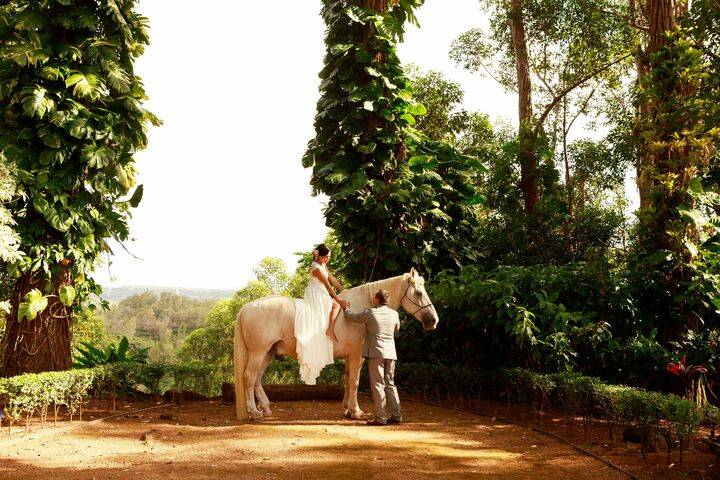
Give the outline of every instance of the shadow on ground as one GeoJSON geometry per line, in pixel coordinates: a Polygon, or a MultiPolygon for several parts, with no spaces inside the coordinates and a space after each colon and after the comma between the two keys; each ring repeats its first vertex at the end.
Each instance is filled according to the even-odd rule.
{"type": "Polygon", "coordinates": [[[22,437],[0,439],[0,478],[9,480],[20,479],[87,480],[140,478],[245,479],[379,479],[386,480],[491,478],[496,479],[615,479],[624,477],[599,462],[577,454],[566,446],[533,432],[459,412],[417,404],[405,404],[405,414],[410,422],[399,426],[369,427],[362,422],[342,420],[337,402],[306,401],[275,404],[275,417],[254,423],[235,421],[233,406],[220,407],[214,402],[203,402],[147,412],[96,423],[88,423],[66,431],[36,431],[22,437]]]}

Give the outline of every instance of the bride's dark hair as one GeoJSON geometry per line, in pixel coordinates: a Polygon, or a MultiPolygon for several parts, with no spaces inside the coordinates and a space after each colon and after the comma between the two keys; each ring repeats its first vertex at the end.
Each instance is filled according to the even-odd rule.
{"type": "Polygon", "coordinates": [[[330,253],[330,249],[323,243],[322,243],[317,246],[315,250],[317,251],[319,257],[320,256],[325,256],[329,254],[330,253]]]}

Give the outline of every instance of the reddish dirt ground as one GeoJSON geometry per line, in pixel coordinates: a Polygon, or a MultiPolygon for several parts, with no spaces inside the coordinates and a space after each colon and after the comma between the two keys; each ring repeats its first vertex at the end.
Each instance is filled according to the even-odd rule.
{"type": "MultiPolygon", "coordinates": [[[[0,434],[0,478],[4,480],[25,479],[81,480],[186,478],[190,479],[402,479],[530,479],[549,480],[622,479],[626,476],[550,437],[530,430],[470,414],[407,401],[403,406],[408,422],[400,426],[370,427],[361,422],[342,419],[338,402],[318,401],[281,402],[273,404],[274,417],[253,423],[234,420],[234,405],[220,406],[217,400],[162,407],[103,420],[96,418],[112,414],[106,402],[92,403],[81,422],[60,422],[58,427],[39,428],[33,425],[28,432],[16,427],[12,435],[0,434]]],[[[616,455],[602,444],[600,428],[593,426],[587,445],[643,478],[713,478],[687,464],[684,471],[664,468],[664,453],[662,470],[644,466],[636,445],[616,455]]],[[[494,407],[501,416],[522,415],[496,403],[489,402],[480,406],[489,412],[494,407]]],[[[566,432],[559,420],[545,419],[544,427],[566,432]]],[[[123,406],[121,412],[155,405],[149,401],[123,406]]],[[[369,412],[370,400],[364,396],[360,405],[369,412]]],[[[571,428],[570,435],[576,430],[583,441],[582,428],[571,428]]]]}
{"type": "MultiPolygon", "coordinates": [[[[472,402],[472,409],[494,416],[499,420],[504,418],[559,435],[576,445],[608,460],[640,479],[665,480],[688,479],[720,479],[720,467],[715,456],[700,439],[709,435],[709,431],[704,429],[689,449],[684,452],[684,461],[681,465],[679,453],[676,449],[671,451],[669,463],[665,444],[659,440],[657,453],[647,453],[644,460],[638,443],[622,443],[611,447],[609,432],[606,423],[598,420],[591,421],[586,439],[582,419],[570,419],[569,425],[561,412],[550,411],[541,416],[536,413],[529,413],[526,406],[512,405],[494,401],[472,402]]],[[[455,400],[452,404],[467,406],[464,402],[455,400]]],[[[615,435],[623,435],[616,428],[615,435]]]]}

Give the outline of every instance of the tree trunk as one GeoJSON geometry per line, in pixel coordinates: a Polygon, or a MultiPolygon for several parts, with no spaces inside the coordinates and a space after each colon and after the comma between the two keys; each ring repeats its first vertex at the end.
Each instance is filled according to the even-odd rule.
{"type": "Polygon", "coordinates": [[[570,217],[574,217],[573,204],[573,186],[570,173],[567,144],[568,127],[567,126],[567,98],[563,98],[562,136],[563,150],[563,157],[565,173],[565,182],[567,191],[568,213],[570,217]]]}
{"type": "Polygon", "coordinates": [[[521,172],[520,186],[523,196],[525,213],[532,214],[539,199],[539,192],[537,174],[537,161],[535,147],[536,142],[532,132],[533,109],[532,104],[532,86],[530,76],[530,71],[522,9],[522,0],[512,0],[512,7],[509,20],[515,57],[518,88],[518,102],[519,124],[518,133],[520,145],[519,157],[521,172]]]}
{"type": "Polygon", "coordinates": [[[665,284],[661,287],[668,292],[668,301],[659,305],[659,316],[665,318],[659,327],[661,343],[667,344],[676,339],[687,329],[698,330],[697,316],[687,302],[674,300],[678,296],[688,294],[685,285],[692,274],[692,267],[687,265],[692,259],[692,254],[679,240],[686,236],[695,241],[698,233],[686,231],[678,235],[678,206],[682,204],[695,205],[692,197],[688,194],[689,182],[695,173],[703,169],[703,155],[698,148],[690,144],[685,148],[675,148],[677,134],[691,128],[695,120],[685,114],[683,108],[675,107],[669,112],[668,105],[686,105],[697,90],[697,80],[683,74],[683,70],[675,64],[676,58],[666,55],[659,59],[655,59],[656,54],[669,44],[667,33],[677,30],[681,19],[688,9],[684,0],[647,0],[647,16],[648,28],[647,47],[644,57],[648,65],[645,72],[646,88],[653,93],[651,100],[642,105],[641,113],[649,126],[649,136],[641,151],[642,175],[649,186],[647,204],[650,214],[641,223],[641,238],[648,254],[661,250],[673,251],[683,256],[683,262],[664,271],[665,284]],[[656,175],[668,176],[676,178],[672,185],[659,185],[648,178],[656,175]],[[663,76],[659,78],[648,76],[662,70],[663,76]]]}
{"type": "Polygon", "coordinates": [[[26,373],[67,370],[72,366],[71,345],[71,310],[61,303],[58,294],[60,287],[73,284],[68,269],[64,269],[54,287],[46,308],[33,320],[24,319],[18,320],[19,305],[27,293],[36,288],[43,293],[45,285],[45,280],[41,271],[24,273],[16,282],[11,303],[12,309],[7,321],[2,344],[3,358],[3,376],[8,377],[26,373]]]}
{"type": "MultiPolygon", "coordinates": [[[[636,63],[639,81],[648,74],[653,67],[652,62],[652,56],[667,44],[666,33],[677,29],[679,20],[687,11],[687,3],[682,0],[646,0],[646,11],[648,28],[647,47],[645,51],[639,51],[636,56],[636,63]]],[[[651,193],[654,188],[655,180],[652,173],[656,165],[656,156],[650,148],[645,148],[639,155],[637,173],[637,184],[639,192],[641,209],[647,209],[652,205],[651,193]]],[[[653,118],[656,114],[654,105],[650,104],[638,105],[638,115],[642,118],[653,118]]],[[[631,16],[637,17],[635,0],[630,0],[631,16]]]]}
{"type": "MultiPolygon", "coordinates": [[[[638,151],[635,161],[636,173],[636,183],[639,195],[641,209],[646,209],[650,207],[650,196],[653,186],[653,177],[645,172],[647,171],[646,165],[648,160],[642,151],[638,151]]],[[[642,80],[649,70],[648,59],[646,54],[641,45],[638,45],[635,55],[635,61],[637,77],[635,83],[638,88],[642,80]]],[[[629,21],[631,26],[642,24],[644,16],[641,7],[639,10],[636,0],[629,0],[629,21]]],[[[635,113],[637,119],[647,118],[648,113],[648,106],[643,104],[637,104],[635,113]]],[[[639,127],[639,122],[637,122],[635,130],[635,137],[638,138],[640,134],[639,127]]]]}

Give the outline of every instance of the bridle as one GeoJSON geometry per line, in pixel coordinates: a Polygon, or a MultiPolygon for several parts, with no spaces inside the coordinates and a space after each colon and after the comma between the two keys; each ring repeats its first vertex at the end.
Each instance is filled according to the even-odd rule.
{"type": "Polygon", "coordinates": [[[413,281],[409,280],[408,284],[403,295],[400,300],[400,304],[402,305],[402,300],[406,298],[414,305],[419,308],[409,315],[414,316],[422,310],[430,307],[434,307],[432,301],[427,305],[423,306],[419,304],[412,299],[408,296],[408,292],[411,286],[415,284],[413,281]]]}

